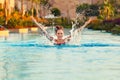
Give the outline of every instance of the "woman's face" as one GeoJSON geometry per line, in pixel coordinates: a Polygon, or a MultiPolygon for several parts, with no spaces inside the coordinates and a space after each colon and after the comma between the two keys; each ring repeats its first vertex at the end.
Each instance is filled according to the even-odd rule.
{"type": "Polygon", "coordinates": [[[64,35],[64,34],[63,30],[58,30],[56,34],[56,35],[58,39],[62,39],[64,35]]]}

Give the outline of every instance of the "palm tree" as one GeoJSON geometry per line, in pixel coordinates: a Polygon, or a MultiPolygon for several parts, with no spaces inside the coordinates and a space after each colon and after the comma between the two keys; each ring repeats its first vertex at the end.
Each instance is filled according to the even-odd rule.
{"type": "Polygon", "coordinates": [[[104,0],[103,10],[102,8],[101,12],[101,16],[102,16],[107,20],[111,18],[113,15],[114,17],[114,9],[112,5],[110,4],[109,0],[104,0]]]}
{"type": "Polygon", "coordinates": [[[36,11],[36,17],[39,17],[39,9],[40,1],[42,0],[34,0],[34,1],[36,5],[35,7],[36,11]]]}
{"type": "Polygon", "coordinates": [[[36,16],[37,18],[39,14],[39,10],[42,6],[43,8],[43,10],[42,10],[45,16],[45,12],[46,8],[49,9],[51,5],[49,4],[49,0],[27,0],[31,2],[30,6],[31,4],[31,12],[32,16],[33,16],[35,12],[33,11],[36,11],[36,16]]]}
{"type": "Polygon", "coordinates": [[[32,17],[34,14],[34,8],[36,11],[36,17],[38,17],[38,11],[39,9],[38,8],[41,0],[30,0],[31,2],[31,7],[32,17]],[[34,5],[35,5],[35,6],[34,7],[34,5]]]}
{"type": "Polygon", "coordinates": [[[24,16],[24,0],[21,0],[21,14],[23,18],[24,16]]]}
{"type": "Polygon", "coordinates": [[[33,9],[34,3],[33,2],[35,1],[31,0],[30,0],[31,2],[31,9],[32,15],[33,17],[33,13],[34,7],[33,9]]]}
{"type": "Polygon", "coordinates": [[[53,5],[49,3],[49,0],[42,0],[40,1],[40,5],[42,8],[43,16],[47,15],[45,14],[47,10],[48,11],[51,7],[53,5]]]}
{"type": "Polygon", "coordinates": [[[4,7],[5,19],[5,25],[7,25],[8,19],[8,12],[9,14],[8,9],[8,0],[5,0],[4,3],[4,7]]]}

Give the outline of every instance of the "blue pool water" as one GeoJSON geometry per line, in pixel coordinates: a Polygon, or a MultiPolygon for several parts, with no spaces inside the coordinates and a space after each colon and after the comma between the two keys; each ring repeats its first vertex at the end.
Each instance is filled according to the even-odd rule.
{"type": "Polygon", "coordinates": [[[111,34],[97,31],[88,30],[84,30],[82,34],[82,38],[78,45],[70,44],[58,46],[50,44],[48,44],[46,38],[38,34],[28,33],[30,34],[24,34],[24,40],[21,41],[21,35],[17,33],[11,33],[6,42],[4,38],[0,38],[0,80],[120,80],[120,36],[112,35],[111,34]]]}

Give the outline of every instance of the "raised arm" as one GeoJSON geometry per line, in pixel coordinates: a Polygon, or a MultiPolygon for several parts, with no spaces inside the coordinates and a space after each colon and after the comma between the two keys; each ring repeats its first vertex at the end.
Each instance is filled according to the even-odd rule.
{"type": "Polygon", "coordinates": [[[34,17],[31,16],[31,18],[36,25],[46,34],[47,34],[47,32],[43,27],[43,25],[37,22],[34,18],[34,17]]]}
{"type": "Polygon", "coordinates": [[[47,31],[45,29],[43,25],[39,23],[32,17],[31,18],[36,25],[41,29],[47,38],[51,41],[53,40],[53,37],[49,35],[47,31]]]}
{"type": "Polygon", "coordinates": [[[77,29],[78,31],[78,32],[85,28],[90,22],[91,24],[92,19],[91,18],[87,21],[86,21],[84,25],[77,29]]]}

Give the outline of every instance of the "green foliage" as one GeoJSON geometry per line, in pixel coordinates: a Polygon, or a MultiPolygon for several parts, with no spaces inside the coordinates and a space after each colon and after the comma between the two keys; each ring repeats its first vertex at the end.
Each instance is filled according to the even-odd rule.
{"type": "Polygon", "coordinates": [[[16,4],[14,8],[16,10],[14,11],[19,11],[19,9],[16,4]]]}
{"type": "Polygon", "coordinates": [[[90,5],[90,6],[88,10],[86,10],[85,15],[88,16],[98,16],[99,14],[99,6],[97,4],[94,4],[90,5]]]}
{"type": "Polygon", "coordinates": [[[15,18],[10,18],[12,19],[8,20],[8,26],[7,24],[8,28],[15,28],[19,23],[19,21],[15,18]]]}
{"type": "Polygon", "coordinates": [[[115,24],[111,23],[104,23],[102,27],[102,29],[106,31],[107,32],[111,32],[112,28],[116,27],[115,26],[115,24]]]}
{"type": "Polygon", "coordinates": [[[99,21],[95,23],[91,23],[88,28],[90,29],[97,30],[101,30],[102,31],[103,30],[107,32],[111,32],[113,34],[120,34],[120,26],[118,24],[117,27],[114,23],[110,22],[104,22],[106,23],[102,22],[100,21],[102,20],[99,21]]]}
{"type": "Polygon", "coordinates": [[[30,27],[34,25],[34,23],[33,22],[29,20],[17,19],[13,17],[14,18],[11,18],[8,22],[8,26],[7,24],[8,28],[17,28],[30,27]]]}
{"type": "Polygon", "coordinates": [[[5,18],[4,17],[0,17],[0,25],[4,25],[5,21],[5,18]]]}
{"type": "Polygon", "coordinates": [[[90,24],[88,28],[89,29],[98,30],[102,30],[102,25],[100,25],[90,24]]]}
{"type": "Polygon", "coordinates": [[[48,5],[48,1],[50,0],[40,0],[40,4],[41,4],[45,6],[47,3],[48,5]]]}
{"type": "Polygon", "coordinates": [[[24,22],[23,19],[18,19],[18,23],[17,26],[22,26],[23,27],[24,26],[23,23],[24,22]]]}
{"type": "Polygon", "coordinates": [[[62,23],[62,22],[61,18],[56,18],[55,20],[54,18],[55,25],[61,25],[62,23]]]}
{"type": "Polygon", "coordinates": [[[16,10],[12,12],[11,15],[18,14],[19,14],[19,11],[16,10]]]}
{"type": "Polygon", "coordinates": [[[107,19],[111,19],[112,16],[113,18],[115,10],[111,3],[110,4],[109,0],[104,0],[104,4],[101,6],[100,13],[100,17],[98,18],[109,20],[107,19]]]}
{"type": "MultiPolygon", "coordinates": [[[[72,24],[70,23],[69,23],[69,19],[67,17],[63,17],[59,19],[62,21],[60,22],[62,23],[60,24],[66,28],[71,28],[72,24]]],[[[71,19],[70,21],[71,22],[71,19]]]]}
{"type": "Polygon", "coordinates": [[[71,28],[72,24],[70,23],[69,25],[68,20],[68,19],[64,17],[63,19],[63,17],[61,18],[48,19],[48,23],[46,24],[45,22],[45,25],[50,26],[52,26],[54,21],[54,24],[55,22],[54,26],[57,25],[61,25],[65,27],[66,28],[71,28]]]}
{"type": "Polygon", "coordinates": [[[22,23],[24,27],[33,27],[35,25],[32,21],[28,20],[24,20],[22,23]]]}
{"type": "Polygon", "coordinates": [[[56,26],[57,25],[61,25],[66,28],[70,28],[71,24],[68,23],[68,19],[66,18],[56,18],[54,21],[56,26]]]}
{"type": "Polygon", "coordinates": [[[32,11],[30,10],[29,10],[25,13],[25,17],[26,15],[27,17],[32,15],[32,11]]]}
{"type": "Polygon", "coordinates": [[[77,6],[76,11],[76,13],[84,14],[86,16],[98,16],[99,14],[99,6],[96,4],[89,5],[87,4],[81,4],[83,5],[79,4],[81,5],[77,6]]]}
{"type": "Polygon", "coordinates": [[[60,16],[61,14],[60,10],[57,8],[53,8],[52,7],[51,12],[54,16],[60,16]]]}
{"type": "Polygon", "coordinates": [[[102,23],[101,26],[101,30],[105,30],[107,32],[111,32],[112,28],[116,27],[115,26],[115,24],[111,23],[102,23]]]}
{"type": "Polygon", "coordinates": [[[33,16],[37,16],[37,12],[35,8],[33,10],[33,16]]]}
{"type": "Polygon", "coordinates": [[[89,5],[87,4],[82,4],[81,6],[81,4],[77,6],[76,9],[76,13],[80,13],[80,14],[89,9],[89,5]]]}
{"type": "Polygon", "coordinates": [[[114,28],[112,28],[111,32],[113,33],[111,34],[116,34],[120,35],[120,26],[118,25],[117,24],[114,28]]]}
{"type": "Polygon", "coordinates": [[[8,28],[18,28],[18,26],[21,26],[22,29],[23,25],[23,20],[21,19],[17,19],[13,17],[14,18],[11,18],[8,22],[8,26],[7,24],[8,28]]]}
{"type": "Polygon", "coordinates": [[[2,12],[4,10],[0,8],[0,12],[2,12]]]}

